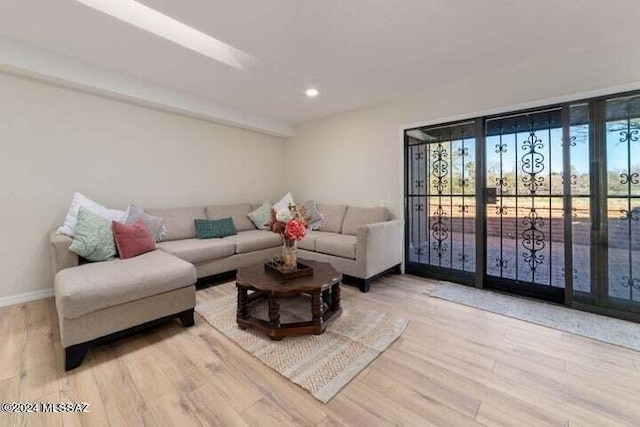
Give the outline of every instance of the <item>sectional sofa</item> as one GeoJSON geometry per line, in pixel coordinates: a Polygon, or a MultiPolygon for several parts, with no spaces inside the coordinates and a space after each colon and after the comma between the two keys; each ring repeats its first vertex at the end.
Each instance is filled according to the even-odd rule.
{"type": "MultiPolygon", "coordinates": [[[[157,246],[158,250],[134,258],[94,263],[84,263],[68,249],[72,238],[51,232],[50,239],[52,268],[55,275],[54,285],[62,345],[65,349],[66,368],[71,369],[80,365],[90,345],[112,335],[167,317],[178,316],[186,327],[192,325],[195,302],[195,284],[197,280],[235,271],[240,267],[262,262],[280,254],[282,243],[280,236],[266,230],[257,229],[246,215],[256,207],[249,203],[166,209],[146,209],[149,214],[163,218],[167,231],[165,238],[157,246]],[[196,238],[194,220],[204,218],[215,219],[232,217],[239,234],[223,238],[200,240],[196,238]]],[[[326,217],[321,229],[312,231],[299,244],[299,257],[329,262],[345,276],[346,281],[355,281],[363,292],[368,291],[371,280],[391,269],[398,271],[402,261],[403,239],[403,221],[392,220],[385,208],[360,208],[343,205],[318,205],[319,209],[326,217]]]]}

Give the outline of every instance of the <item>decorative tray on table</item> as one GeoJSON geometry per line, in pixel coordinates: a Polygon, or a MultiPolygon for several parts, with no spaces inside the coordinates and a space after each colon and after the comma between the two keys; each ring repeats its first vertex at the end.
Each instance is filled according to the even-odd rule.
{"type": "Polygon", "coordinates": [[[285,279],[290,279],[302,277],[309,276],[313,275],[313,268],[298,261],[296,269],[291,270],[284,267],[284,263],[282,261],[272,260],[264,263],[266,269],[276,273],[285,279]]]}

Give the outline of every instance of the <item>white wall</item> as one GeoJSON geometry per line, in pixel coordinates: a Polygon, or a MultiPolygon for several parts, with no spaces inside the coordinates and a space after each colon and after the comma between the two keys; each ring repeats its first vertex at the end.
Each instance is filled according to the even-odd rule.
{"type": "MultiPolygon", "coordinates": [[[[640,81],[640,55],[636,55],[638,40],[631,40],[627,43],[604,49],[551,59],[546,63],[527,66],[429,91],[415,89],[416,93],[383,103],[343,114],[303,124],[297,127],[296,136],[287,142],[287,185],[298,199],[314,198],[325,203],[345,203],[366,206],[380,205],[380,201],[395,209],[401,206],[403,174],[402,142],[400,128],[404,125],[421,122],[447,120],[455,116],[473,115],[493,109],[509,110],[530,102],[579,93],[640,81]]],[[[330,94],[323,94],[326,102],[330,102],[330,94]]],[[[629,87],[640,88],[640,84],[633,84],[629,87]]]]}
{"type": "Polygon", "coordinates": [[[48,255],[47,231],[62,222],[74,191],[79,191],[107,206],[124,208],[131,203],[144,207],[173,207],[212,203],[271,200],[281,197],[285,179],[285,143],[282,139],[150,109],[36,82],[0,73],[0,214],[2,228],[0,250],[0,298],[47,289],[52,286],[48,255]]]}

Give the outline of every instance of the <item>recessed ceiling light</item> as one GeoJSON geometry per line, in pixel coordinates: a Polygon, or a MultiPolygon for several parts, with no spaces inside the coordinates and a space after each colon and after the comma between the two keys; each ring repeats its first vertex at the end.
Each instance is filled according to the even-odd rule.
{"type": "Polygon", "coordinates": [[[314,88],[308,88],[305,93],[307,97],[312,98],[318,97],[319,93],[318,89],[314,88]]]}
{"type": "Polygon", "coordinates": [[[149,32],[220,62],[244,71],[257,63],[257,59],[229,45],[191,27],[142,4],[133,0],[76,0],[76,1],[149,32]]]}

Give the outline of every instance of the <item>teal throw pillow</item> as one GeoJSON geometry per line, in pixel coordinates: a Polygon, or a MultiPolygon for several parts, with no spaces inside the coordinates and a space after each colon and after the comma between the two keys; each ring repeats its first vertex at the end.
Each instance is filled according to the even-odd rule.
{"type": "Polygon", "coordinates": [[[111,221],[84,208],[80,207],[77,218],[77,222],[75,226],[73,240],[69,248],[69,250],[91,262],[104,261],[114,258],[117,253],[113,234],[111,221]]]}
{"type": "Polygon", "coordinates": [[[272,205],[269,201],[265,201],[262,205],[255,210],[251,212],[247,215],[257,228],[266,230],[271,219],[271,213],[272,205]]]}
{"type": "Polygon", "coordinates": [[[219,238],[238,234],[232,219],[233,218],[225,218],[223,219],[212,220],[204,219],[195,219],[196,236],[199,239],[219,238]]]}

